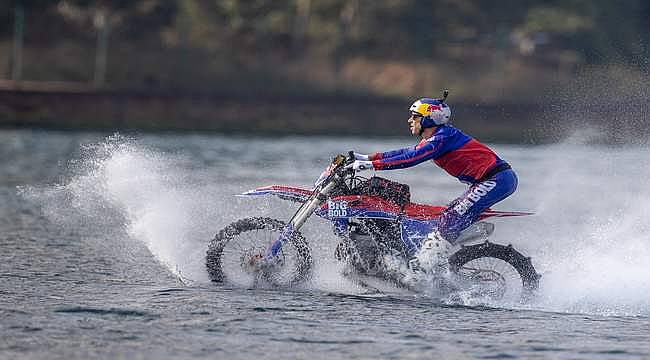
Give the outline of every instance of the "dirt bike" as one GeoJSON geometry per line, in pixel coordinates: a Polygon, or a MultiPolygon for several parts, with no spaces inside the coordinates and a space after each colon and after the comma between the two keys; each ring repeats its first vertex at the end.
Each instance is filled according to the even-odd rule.
{"type": "MultiPolygon", "coordinates": [[[[387,261],[398,259],[407,271],[414,271],[411,261],[423,245],[429,233],[436,229],[440,215],[447,207],[411,203],[409,186],[378,177],[364,178],[345,166],[354,161],[354,155],[337,155],[318,179],[312,189],[277,185],[262,187],[240,194],[251,197],[271,195],[302,204],[288,222],[265,217],[251,217],[238,220],[219,231],[209,245],[206,258],[207,271],[214,282],[231,282],[253,286],[261,281],[278,286],[291,286],[308,279],[313,263],[308,242],[299,230],[313,213],[332,222],[335,235],[342,239],[334,252],[337,259],[346,263],[354,274],[388,280],[400,285],[404,275],[387,266],[387,261]]],[[[511,290],[521,299],[528,299],[538,287],[540,276],[533,266],[530,258],[523,255],[510,245],[501,245],[487,241],[494,229],[493,224],[482,221],[487,218],[524,216],[532,213],[496,211],[489,209],[481,214],[478,221],[463,231],[454,243],[458,249],[448,257],[448,270],[455,278],[456,289],[478,289],[481,294],[500,299],[511,290]]]]}

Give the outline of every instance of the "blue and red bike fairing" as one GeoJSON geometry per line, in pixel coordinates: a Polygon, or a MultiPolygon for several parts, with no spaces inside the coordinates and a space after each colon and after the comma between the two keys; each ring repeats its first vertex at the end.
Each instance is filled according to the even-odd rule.
{"type": "MultiPolygon", "coordinates": [[[[400,227],[400,234],[407,256],[412,256],[417,252],[426,236],[438,226],[439,217],[447,207],[412,203],[408,203],[402,207],[394,203],[376,196],[360,195],[343,195],[330,198],[316,210],[315,214],[332,222],[334,226],[334,232],[338,235],[343,235],[347,229],[351,220],[374,219],[397,221],[400,227]]],[[[308,199],[313,190],[298,187],[279,185],[272,185],[258,188],[241,194],[243,196],[251,196],[274,195],[284,199],[302,203],[308,199]]],[[[497,211],[488,209],[480,215],[479,220],[496,217],[510,217],[532,215],[528,212],[519,212],[497,211]]],[[[278,243],[270,247],[277,252],[278,243]]]]}

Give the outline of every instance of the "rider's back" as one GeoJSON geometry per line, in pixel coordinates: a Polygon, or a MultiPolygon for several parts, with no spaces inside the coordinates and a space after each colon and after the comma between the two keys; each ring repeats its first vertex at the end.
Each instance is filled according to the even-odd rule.
{"type": "Polygon", "coordinates": [[[450,174],[462,181],[473,183],[478,182],[491,169],[504,163],[493,151],[470,136],[455,128],[448,125],[444,125],[439,127],[432,137],[426,140],[422,140],[418,146],[423,145],[423,142],[432,142],[435,147],[439,147],[438,155],[433,159],[436,164],[450,174]]]}

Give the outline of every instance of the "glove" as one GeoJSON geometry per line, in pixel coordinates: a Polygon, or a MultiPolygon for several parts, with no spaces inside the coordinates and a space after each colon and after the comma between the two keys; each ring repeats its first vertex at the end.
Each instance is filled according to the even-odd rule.
{"type": "Polygon", "coordinates": [[[369,155],[359,153],[355,152],[353,152],[355,160],[359,160],[368,161],[369,159],[369,155]]]}
{"type": "Polygon", "coordinates": [[[344,168],[348,169],[352,169],[356,171],[370,170],[370,169],[374,170],[374,167],[371,161],[355,160],[353,163],[349,164],[344,168]]]}

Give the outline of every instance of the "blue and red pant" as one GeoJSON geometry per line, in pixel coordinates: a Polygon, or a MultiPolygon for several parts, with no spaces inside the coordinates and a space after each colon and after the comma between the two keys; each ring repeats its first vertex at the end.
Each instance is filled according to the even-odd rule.
{"type": "Polygon", "coordinates": [[[448,241],[452,243],[457,239],[461,231],[468,227],[477,220],[482,212],[512,194],[517,188],[518,180],[515,172],[511,169],[507,169],[499,172],[489,178],[471,185],[465,193],[450,203],[439,219],[438,232],[448,241]]]}

